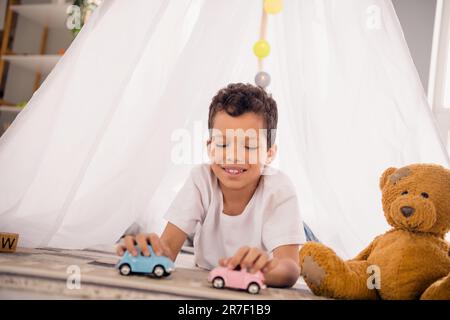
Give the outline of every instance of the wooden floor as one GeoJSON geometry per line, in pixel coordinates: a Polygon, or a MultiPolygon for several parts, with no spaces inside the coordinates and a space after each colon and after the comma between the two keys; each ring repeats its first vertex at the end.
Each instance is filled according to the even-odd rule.
{"type": "Polygon", "coordinates": [[[192,253],[181,252],[176,261],[176,269],[169,277],[162,279],[156,279],[149,276],[121,276],[114,267],[118,259],[112,247],[100,250],[65,250],[45,248],[41,249],[28,249],[20,248],[14,253],[0,253],[0,299],[323,299],[313,295],[301,280],[293,288],[287,289],[267,288],[257,295],[250,295],[246,292],[226,289],[219,290],[211,287],[207,280],[208,272],[195,267],[192,253]],[[80,286],[77,287],[74,272],[80,274],[80,286]]]}

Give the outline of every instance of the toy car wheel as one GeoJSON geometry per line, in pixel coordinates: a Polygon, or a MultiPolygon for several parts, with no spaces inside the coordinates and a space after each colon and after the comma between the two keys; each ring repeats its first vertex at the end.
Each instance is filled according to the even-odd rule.
{"type": "Polygon", "coordinates": [[[260,290],[260,286],[257,283],[253,282],[252,283],[251,282],[247,288],[248,293],[253,294],[258,294],[260,290]]]}
{"type": "Polygon", "coordinates": [[[121,275],[127,276],[131,274],[131,269],[130,265],[126,264],[122,264],[119,269],[121,275]]]}
{"type": "Polygon", "coordinates": [[[153,273],[156,277],[161,278],[166,272],[163,266],[159,265],[158,265],[154,267],[153,272],[153,273]]]}
{"type": "Polygon", "coordinates": [[[224,288],[225,284],[224,279],[221,277],[215,277],[213,280],[212,285],[213,283],[213,287],[219,289],[224,288]]]}

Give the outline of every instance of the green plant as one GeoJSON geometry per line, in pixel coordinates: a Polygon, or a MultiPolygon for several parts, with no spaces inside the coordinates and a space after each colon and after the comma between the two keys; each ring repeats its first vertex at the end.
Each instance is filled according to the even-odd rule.
{"type": "Polygon", "coordinates": [[[67,22],[67,26],[72,32],[75,37],[79,33],[81,29],[86,23],[93,12],[102,2],[104,0],[74,0],[73,5],[69,7],[67,11],[68,17],[67,22]]]}

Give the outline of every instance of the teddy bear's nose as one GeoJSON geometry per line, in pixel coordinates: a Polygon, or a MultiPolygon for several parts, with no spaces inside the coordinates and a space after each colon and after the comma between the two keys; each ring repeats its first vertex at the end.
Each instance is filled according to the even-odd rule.
{"type": "Polygon", "coordinates": [[[411,207],[407,206],[403,206],[405,207],[401,207],[400,210],[404,217],[408,218],[409,217],[414,213],[415,209],[411,207]]]}

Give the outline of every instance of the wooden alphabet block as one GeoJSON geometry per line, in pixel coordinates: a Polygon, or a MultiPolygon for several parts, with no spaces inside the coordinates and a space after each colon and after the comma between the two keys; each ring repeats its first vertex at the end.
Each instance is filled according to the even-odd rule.
{"type": "Polygon", "coordinates": [[[15,252],[16,248],[18,242],[19,234],[5,233],[1,233],[0,231],[0,252],[15,252]]]}

